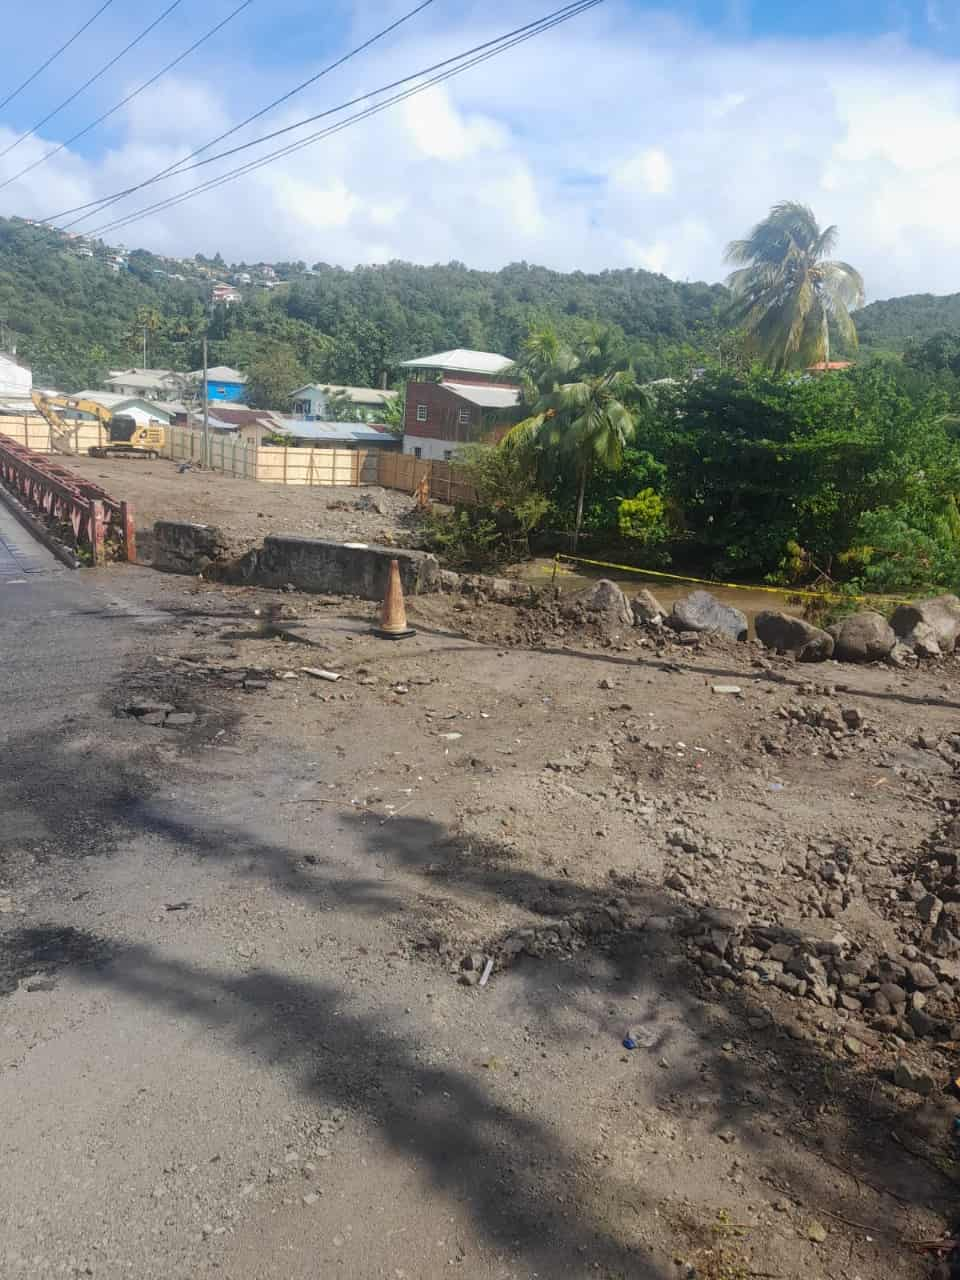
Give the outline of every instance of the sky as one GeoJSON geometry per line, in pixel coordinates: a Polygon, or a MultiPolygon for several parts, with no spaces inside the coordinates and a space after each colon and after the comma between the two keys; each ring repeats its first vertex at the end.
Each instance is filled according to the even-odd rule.
{"type": "MultiPolygon", "coordinates": [[[[401,259],[496,268],[521,259],[566,271],[637,267],[684,279],[722,280],[726,242],[745,235],[778,199],[801,200],[839,230],[838,255],[863,271],[869,298],[960,289],[960,0],[690,0],[651,7],[636,0],[605,0],[599,6],[477,67],[215,190],[102,234],[106,241],[177,256],[221,252],[228,261],[319,260],[348,267],[401,259]]],[[[97,127],[24,175],[20,173],[123,99],[232,11],[241,0],[183,0],[140,44],[29,137],[20,139],[134,39],[173,0],[111,0],[107,10],[52,64],[0,111],[0,214],[69,222],[62,212],[144,181],[213,139],[413,8],[415,0],[254,0],[217,35],[97,127]]],[[[399,28],[205,156],[359,97],[374,105],[378,88],[550,12],[561,0],[434,0],[399,28]]],[[[4,12],[1,102],[97,9],[104,0],[35,0],[4,12]]],[[[266,153],[266,144],[153,186],[72,227],[85,234],[266,153]]],[[[307,136],[301,127],[272,146],[307,136]]]]}

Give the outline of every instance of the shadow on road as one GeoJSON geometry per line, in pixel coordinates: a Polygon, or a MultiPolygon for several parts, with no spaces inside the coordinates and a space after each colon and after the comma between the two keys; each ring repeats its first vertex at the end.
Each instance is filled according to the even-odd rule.
{"type": "MultiPolygon", "coordinates": [[[[536,1118],[497,1099],[476,1074],[423,1063],[416,1035],[349,1010],[348,992],[335,984],[266,970],[225,976],[169,957],[148,946],[119,946],[115,938],[73,930],[62,961],[79,958],[77,980],[217,1028],[240,1049],[262,1049],[261,1058],[291,1072],[311,1097],[354,1107],[371,1118],[400,1156],[418,1155],[439,1194],[464,1199],[485,1239],[550,1276],[578,1274],[595,1263],[601,1275],[668,1280],[634,1238],[625,1238],[601,1206],[630,1202],[617,1170],[585,1172],[586,1152],[570,1149],[536,1118]]],[[[698,1050],[656,1077],[657,1108],[690,1124],[699,1116],[710,1140],[724,1132],[763,1169],[770,1186],[803,1204],[806,1213],[856,1225],[857,1238],[872,1234],[871,1276],[905,1274],[900,1243],[907,1208],[923,1209],[957,1192],[934,1167],[889,1140],[903,1120],[902,1103],[818,1039],[791,1039],[747,989],[716,990],[688,963],[681,930],[622,930],[598,928],[587,952],[566,962],[523,961],[519,974],[522,999],[546,1037],[569,1037],[571,1007],[581,1014],[580,1035],[588,1035],[598,993],[635,993],[647,1008],[668,1008],[672,1015],[653,1051],[668,1052],[680,1026],[698,1050]]],[[[344,875],[334,848],[305,868],[302,852],[238,823],[196,819],[182,795],[175,808],[157,799],[151,778],[91,751],[82,760],[85,811],[102,833],[106,852],[112,837],[147,834],[174,854],[222,864],[225,873],[257,878],[309,902],[326,893],[343,912],[383,913],[405,902],[407,931],[416,927],[416,885],[436,891],[438,877],[486,903],[520,906],[557,921],[575,911],[602,913],[613,891],[648,916],[678,915],[678,903],[658,888],[638,881],[600,890],[517,864],[515,853],[491,843],[480,849],[432,820],[400,815],[383,826],[351,811],[341,816],[371,860],[395,873],[388,892],[382,879],[344,875]]],[[[0,748],[0,802],[15,809],[39,805],[54,842],[68,835],[75,815],[76,779],[68,792],[56,784],[75,774],[78,759],[52,744],[43,747],[42,787],[32,779],[40,748],[26,738],[0,748]]],[[[56,965],[63,925],[7,930],[5,948],[20,973],[56,965]]]]}

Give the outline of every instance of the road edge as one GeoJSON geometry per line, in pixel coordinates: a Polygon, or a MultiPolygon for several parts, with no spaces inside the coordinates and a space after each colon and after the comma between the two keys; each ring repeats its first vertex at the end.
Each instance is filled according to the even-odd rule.
{"type": "Polygon", "coordinates": [[[55,540],[46,529],[10,492],[0,485],[0,501],[29,533],[45,546],[65,567],[75,570],[81,568],[81,563],[70,550],[55,540]]]}

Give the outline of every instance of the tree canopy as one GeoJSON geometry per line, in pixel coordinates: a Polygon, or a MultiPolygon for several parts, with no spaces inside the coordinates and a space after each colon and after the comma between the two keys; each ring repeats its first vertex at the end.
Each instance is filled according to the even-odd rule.
{"type": "Polygon", "coordinates": [[[830,329],[833,324],[848,348],[857,346],[857,333],[849,312],[864,302],[864,284],[859,272],[848,263],[826,259],[838,241],[835,225],[821,230],[811,209],[796,202],[778,202],[745,240],[732,241],[725,252],[729,262],[740,264],[726,281],[733,294],[732,317],[745,328],[750,346],[765,365],[778,371],[830,360],[830,329]]]}

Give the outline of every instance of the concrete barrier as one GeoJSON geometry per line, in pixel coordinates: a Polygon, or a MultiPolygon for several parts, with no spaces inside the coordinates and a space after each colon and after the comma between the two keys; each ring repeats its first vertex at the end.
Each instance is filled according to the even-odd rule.
{"type": "Polygon", "coordinates": [[[151,558],[153,567],[162,571],[187,574],[205,573],[213,566],[225,567],[235,557],[224,533],[215,526],[168,521],[157,521],[154,526],[151,558]]]}
{"type": "Polygon", "coordinates": [[[356,596],[371,600],[381,600],[386,589],[390,560],[398,560],[404,592],[411,595],[435,592],[440,589],[440,568],[436,557],[425,552],[372,545],[347,544],[324,540],[284,535],[268,535],[259,553],[255,581],[260,584],[279,587],[290,583],[302,590],[356,596]]]}
{"type": "Polygon", "coordinates": [[[172,573],[201,574],[210,579],[271,587],[291,585],[303,591],[355,596],[371,600],[383,599],[391,559],[398,559],[404,592],[413,595],[440,591],[441,569],[435,556],[419,551],[371,545],[350,544],[288,535],[268,535],[261,547],[253,548],[231,543],[222,530],[214,526],[165,521],[155,523],[152,551],[152,567],[172,573]]]}

